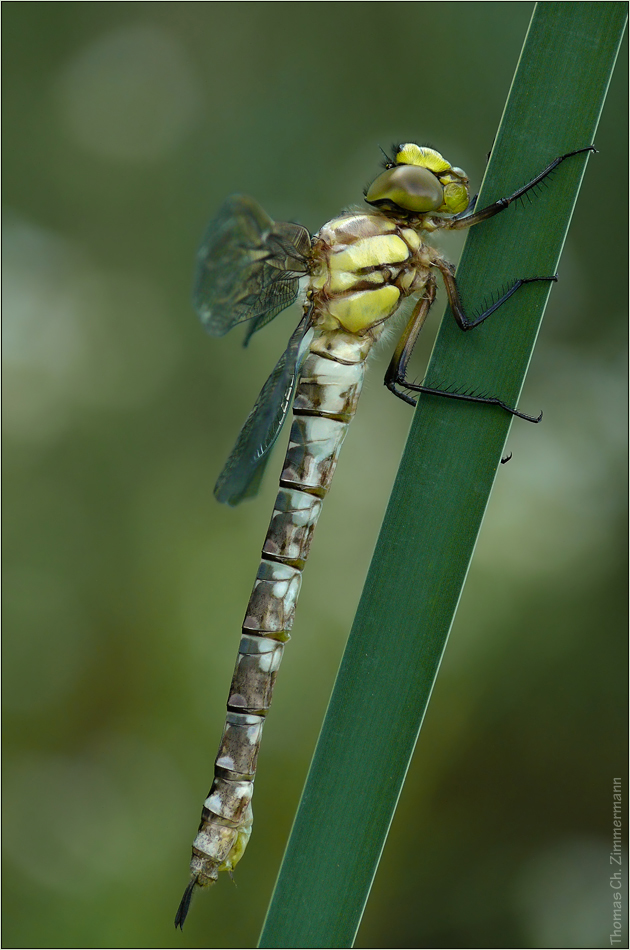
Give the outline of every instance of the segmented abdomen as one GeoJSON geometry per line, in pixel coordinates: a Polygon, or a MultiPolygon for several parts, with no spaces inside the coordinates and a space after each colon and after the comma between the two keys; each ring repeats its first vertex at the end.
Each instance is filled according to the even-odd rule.
{"type": "Polygon", "coordinates": [[[362,385],[367,353],[380,331],[379,327],[361,338],[342,333],[317,333],[302,368],[293,408],[294,418],[276,501],[262,552],[261,561],[244,620],[239,652],[228,699],[226,721],[215,765],[215,779],[203,809],[200,828],[194,842],[191,869],[194,881],[202,886],[216,880],[220,870],[231,870],[241,857],[250,834],[252,822],[251,801],[258,754],[266,712],[270,706],[276,675],[294,618],[302,574],[323,499],[329,489],[347,427],[355,412],[362,385]]]}

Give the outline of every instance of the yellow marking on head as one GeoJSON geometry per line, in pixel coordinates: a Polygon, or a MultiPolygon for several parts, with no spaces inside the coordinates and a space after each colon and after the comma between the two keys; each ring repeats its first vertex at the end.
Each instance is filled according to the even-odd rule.
{"type": "Polygon", "coordinates": [[[413,143],[401,145],[395,157],[396,165],[413,165],[423,167],[434,173],[444,188],[444,200],[438,211],[456,214],[465,210],[468,204],[469,197],[468,188],[468,179],[464,171],[460,168],[454,167],[436,150],[413,143]]]}
{"type": "Polygon", "coordinates": [[[450,213],[457,214],[465,210],[468,205],[469,195],[467,186],[461,181],[457,181],[446,185],[444,192],[444,209],[450,213]]]}
{"type": "Polygon", "coordinates": [[[428,147],[420,146],[415,143],[408,143],[400,146],[395,158],[396,164],[407,164],[420,166],[428,169],[437,174],[451,168],[450,163],[437,151],[428,147]]]}

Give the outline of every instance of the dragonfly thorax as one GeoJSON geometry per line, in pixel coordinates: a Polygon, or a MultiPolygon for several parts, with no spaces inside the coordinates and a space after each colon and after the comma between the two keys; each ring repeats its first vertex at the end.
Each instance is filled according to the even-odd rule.
{"type": "Polygon", "coordinates": [[[422,240],[417,230],[375,209],[365,212],[349,212],[327,223],[315,236],[312,252],[312,267],[307,294],[314,308],[314,324],[324,330],[341,329],[353,334],[361,334],[382,323],[394,314],[405,297],[424,288],[431,266],[429,248],[422,240]]]}

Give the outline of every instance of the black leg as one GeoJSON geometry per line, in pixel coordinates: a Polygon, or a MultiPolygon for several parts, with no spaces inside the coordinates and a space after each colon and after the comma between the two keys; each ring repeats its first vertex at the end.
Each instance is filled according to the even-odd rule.
{"type": "Polygon", "coordinates": [[[467,228],[487,219],[506,209],[511,203],[524,195],[542,181],[557,167],[569,157],[587,152],[598,152],[594,145],[589,146],[575,150],[558,157],[545,168],[540,174],[509,196],[498,200],[485,208],[471,214],[467,209],[443,225],[449,229],[458,229],[467,228]]]}
{"type": "MultiPolygon", "coordinates": [[[[533,423],[539,423],[543,415],[542,411],[536,418],[521,412],[509,406],[497,397],[474,396],[474,395],[452,392],[409,382],[403,377],[396,380],[397,384],[406,388],[414,392],[424,393],[471,402],[498,406],[514,416],[533,423]]],[[[409,398],[405,401],[411,401],[409,398]]]]}
{"type": "Polygon", "coordinates": [[[436,295],[436,281],[433,275],[429,275],[424,294],[417,302],[405,329],[400,338],[384,378],[384,382],[388,389],[395,395],[412,406],[416,406],[416,400],[396,388],[400,384],[406,385],[405,380],[406,371],[413,349],[436,295]]]}
{"type": "MultiPolygon", "coordinates": [[[[400,338],[385,375],[384,383],[394,395],[413,406],[418,402],[400,388],[467,401],[499,406],[514,416],[536,423],[542,419],[542,411],[538,417],[533,417],[514,409],[496,397],[484,397],[446,391],[411,383],[406,378],[407,367],[414,347],[436,295],[436,279],[431,274],[427,281],[424,294],[417,302],[405,329],[400,338]]],[[[524,283],[539,280],[554,280],[558,278],[534,278],[518,280],[492,307],[474,321],[469,321],[464,314],[455,280],[449,264],[441,259],[433,261],[438,266],[444,277],[449,301],[458,323],[463,330],[467,330],[478,325],[492,313],[524,283]]]]}
{"type": "Polygon", "coordinates": [[[524,284],[541,281],[557,282],[557,275],[546,277],[520,278],[514,281],[511,287],[489,308],[474,320],[470,320],[465,314],[455,277],[453,273],[452,265],[442,258],[436,257],[432,262],[440,271],[443,278],[450,306],[456,322],[463,331],[469,330],[481,324],[504,303],[524,284]]]}

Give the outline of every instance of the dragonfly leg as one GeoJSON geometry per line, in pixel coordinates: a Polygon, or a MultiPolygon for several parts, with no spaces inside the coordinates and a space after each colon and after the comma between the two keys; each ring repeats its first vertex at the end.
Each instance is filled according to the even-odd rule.
{"type": "MultiPolygon", "coordinates": [[[[522,413],[495,397],[478,396],[433,388],[408,381],[406,377],[406,370],[415,344],[436,295],[436,279],[431,275],[426,284],[425,293],[416,304],[406,327],[398,343],[386,373],[384,381],[389,390],[408,404],[415,406],[418,401],[400,389],[420,392],[473,402],[499,406],[512,415],[534,423],[539,422],[542,418],[542,412],[536,417],[522,413]]],[[[450,303],[458,323],[464,331],[476,326],[495,310],[524,283],[534,280],[554,280],[558,278],[533,278],[516,281],[507,293],[491,308],[474,321],[469,321],[464,314],[452,270],[446,261],[436,260],[435,263],[443,274],[450,303]]]]}
{"type": "Polygon", "coordinates": [[[470,320],[465,313],[451,263],[442,258],[437,257],[432,261],[440,271],[442,276],[453,315],[460,328],[465,332],[481,324],[504,303],[524,284],[541,281],[557,282],[557,275],[517,279],[501,297],[490,307],[474,320],[470,320]]]}
{"type": "Polygon", "coordinates": [[[417,302],[405,329],[399,340],[384,378],[384,382],[387,388],[395,395],[412,406],[416,406],[416,399],[401,391],[396,387],[403,386],[409,388],[405,378],[406,370],[414,347],[436,295],[436,279],[430,275],[425,286],[425,293],[417,302]]]}
{"type": "MultiPolygon", "coordinates": [[[[543,414],[542,412],[536,417],[523,413],[508,405],[497,397],[476,396],[472,394],[460,393],[452,391],[444,390],[409,382],[403,378],[395,380],[398,384],[414,392],[425,393],[465,401],[490,405],[495,405],[500,407],[512,415],[533,423],[537,423],[541,421],[543,414]]],[[[391,389],[408,402],[412,402],[411,398],[403,396],[396,391],[391,389]]]]}
{"type": "Polygon", "coordinates": [[[575,155],[587,152],[598,152],[592,144],[560,156],[553,161],[534,178],[507,197],[501,198],[481,210],[470,213],[468,208],[459,215],[454,217],[446,226],[450,229],[458,229],[467,228],[487,219],[503,211],[514,201],[521,197],[541,182],[557,167],[565,160],[575,155]]]}

